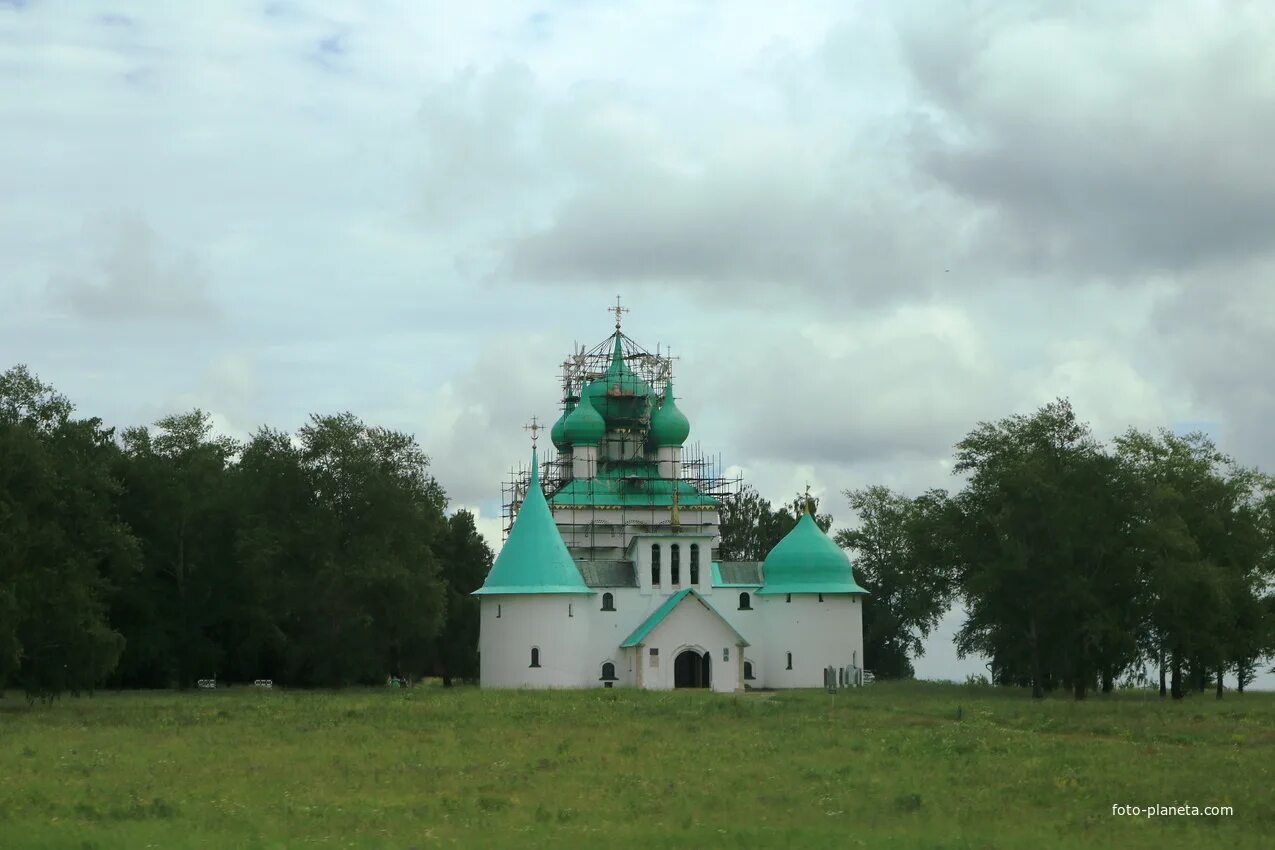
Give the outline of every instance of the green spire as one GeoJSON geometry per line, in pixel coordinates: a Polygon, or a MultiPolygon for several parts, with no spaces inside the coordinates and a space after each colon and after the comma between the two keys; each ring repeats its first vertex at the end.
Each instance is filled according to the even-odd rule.
{"type": "Polygon", "coordinates": [[[605,434],[606,423],[594,406],[591,398],[593,383],[582,390],[579,403],[564,422],[563,434],[567,442],[576,446],[596,446],[605,434]]]}
{"type": "Polygon", "coordinates": [[[688,418],[676,407],[672,378],[666,384],[663,402],[651,417],[651,441],[657,447],[670,447],[681,446],[689,436],[690,426],[688,418]]]}
{"type": "Polygon", "coordinates": [[[482,587],[473,595],[522,594],[588,594],[593,593],[585,584],[555,524],[540,487],[537,453],[533,447],[531,480],[527,492],[509,534],[482,587]]]}
{"type": "Polygon", "coordinates": [[[820,529],[807,508],[794,527],[770,552],[763,563],[764,585],[758,594],[815,593],[834,593],[867,594],[855,581],[851,564],[844,551],[820,529]]]}

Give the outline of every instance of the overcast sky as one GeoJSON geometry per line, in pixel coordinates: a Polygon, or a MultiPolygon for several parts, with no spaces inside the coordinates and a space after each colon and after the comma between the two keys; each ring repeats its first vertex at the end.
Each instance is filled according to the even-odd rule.
{"type": "MultiPolygon", "coordinates": [[[[238,438],[263,424],[296,429],[310,412],[348,411],[418,435],[454,505],[472,508],[497,546],[501,473],[528,453],[523,421],[556,416],[558,365],[575,342],[597,344],[613,327],[605,308],[621,293],[628,307],[624,330],[646,347],[671,344],[693,437],[776,501],[810,483],[840,525],[854,522],[839,492],[879,482],[908,492],[951,486],[950,449],[973,425],[1067,396],[1103,439],[1132,426],[1206,430],[1242,463],[1275,469],[1275,287],[1275,5],[1263,2],[984,2],[787,4],[726,2],[391,3],[97,3],[0,0],[0,369],[23,361],[89,413],[126,426],[199,405],[238,438]]],[[[982,665],[957,661],[948,645],[955,616],[918,666],[922,674],[960,677],[982,665]]]]}

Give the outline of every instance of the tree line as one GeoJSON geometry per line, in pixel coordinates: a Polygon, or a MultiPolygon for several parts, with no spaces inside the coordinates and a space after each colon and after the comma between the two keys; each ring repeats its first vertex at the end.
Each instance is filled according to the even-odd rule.
{"type": "Polygon", "coordinates": [[[315,415],[293,434],[263,427],[242,443],[215,434],[208,414],[197,410],[160,419],[154,427],[108,428],[98,418],[78,418],[69,400],[19,365],[0,375],[0,689],[9,683],[38,698],[96,687],[188,687],[202,677],[244,682],[264,677],[303,687],[385,682],[387,675],[433,673],[450,681],[477,677],[477,609],[470,592],[481,585],[493,555],[464,510],[446,515],[447,495],[429,473],[429,460],[410,435],[368,425],[351,414],[315,415]]]}
{"type": "MultiPolygon", "coordinates": [[[[387,674],[436,674],[449,683],[477,676],[478,607],[470,592],[481,585],[493,558],[467,511],[446,514],[447,498],[412,436],[366,424],[351,414],[315,415],[294,434],[263,427],[242,443],[215,434],[209,415],[197,410],[117,432],[96,418],[78,418],[70,401],[20,366],[0,374],[0,681],[41,697],[96,687],[186,687],[210,675],[234,682],[268,678],[301,687],[383,682],[387,674]]],[[[954,447],[958,491],[933,490],[913,497],[877,485],[843,494],[859,523],[833,535],[852,555],[858,581],[873,594],[864,608],[865,662],[881,678],[910,676],[924,640],[955,601],[969,613],[956,638],[959,653],[987,655],[993,683],[1030,687],[1036,696],[1062,688],[1080,698],[1153,670],[1163,695],[1217,688],[1229,673],[1243,689],[1275,646],[1275,480],[1226,456],[1203,434],[1130,431],[1103,445],[1063,400],[1034,412],[978,425],[954,447]]],[[[834,522],[808,494],[776,506],[748,487],[722,505],[720,559],[760,562],[808,508],[826,532],[834,522]]]]}
{"type": "MultiPolygon", "coordinates": [[[[1233,675],[1241,692],[1275,647],[1275,480],[1224,455],[1205,435],[1129,430],[1107,445],[1097,440],[1064,399],[1034,412],[979,424],[955,446],[954,471],[964,482],[956,493],[936,489],[912,498],[879,485],[844,493],[860,525],[835,533],[839,544],[852,551],[857,580],[873,594],[864,607],[865,661],[881,677],[909,676],[923,641],[952,603],[960,600],[969,615],[957,635],[958,653],[989,656],[992,683],[1030,687],[1035,697],[1062,688],[1081,700],[1093,690],[1111,691],[1118,681],[1141,682],[1149,668],[1163,695],[1223,688],[1223,675],[1233,675]]],[[[733,509],[749,518],[723,513],[723,549],[758,560],[791,528],[798,513],[792,506],[775,509],[747,488],[733,509]]]]}

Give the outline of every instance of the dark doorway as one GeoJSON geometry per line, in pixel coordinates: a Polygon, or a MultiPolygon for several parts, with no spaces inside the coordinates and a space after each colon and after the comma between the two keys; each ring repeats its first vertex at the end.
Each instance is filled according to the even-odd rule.
{"type": "Polygon", "coordinates": [[[689,649],[683,651],[676,657],[674,667],[674,684],[676,688],[709,688],[711,681],[711,658],[708,652],[702,653],[689,649]]]}

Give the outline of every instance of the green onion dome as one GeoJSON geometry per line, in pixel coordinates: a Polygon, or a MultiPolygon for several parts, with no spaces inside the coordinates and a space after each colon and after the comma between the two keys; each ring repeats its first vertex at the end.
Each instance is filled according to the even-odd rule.
{"type": "Polygon", "coordinates": [[[576,401],[574,397],[568,397],[565,409],[560,417],[553,425],[550,432],[551,440],[556,449],[560,452],[564,451],[570,448],[571,442],[566,438],[565,425],[567,419],[576,407],[576,401]]]}
{"type": "Polygon", "coordinates": [[[681,446],[689,436],[690,426],[688,419],[676,406],[672,379],[666,385],[663,402],[651,417],[651,442],[657,447],[672,447],[681,446]]]}
{"type": "Polygon", "coordinates": [[[864,594],[868,593],[855,582],[851,564],[845,552],[819,528],[808,511],[800,519],[795,526],[767,555],[763,564],[764,586],[758,592],[763,595],[796,593],[833,593],[864,594]]]}
{"type": "Polygon", "coordinates": [[[565,418],[563,433],[566,442],[574,446],[596,446],[605,434],[606,424],[603,418],[595,408],[591,400],[593,384],[582,390],[580,401],[573,411],[565,418]]]}
{"type": "Polygon", "coordinates": [[[611,364],[604,375],[590,384],[581,396],[589,395],[593,406],[603,417],[607,427],[635,427],[649,411],[652,392],[648,384],[632,371],[624,359],[620,334],[617,330],[611,364]]]}

